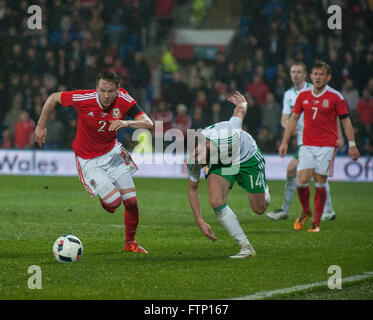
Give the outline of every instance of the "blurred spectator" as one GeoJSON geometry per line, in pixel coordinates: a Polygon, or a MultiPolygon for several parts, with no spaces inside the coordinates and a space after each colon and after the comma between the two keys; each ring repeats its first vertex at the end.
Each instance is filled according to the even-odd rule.
{"type": "Polygon", "coordinates": [[[53,150],[59,149],[64,147],[65,129],[65,127],[62,122],[58,119],[57,118],[56,111],[52,112],[46,125],[47,133],[48,131],[48,136],[45,144],[43,148],[53,150]]]}
{"type": "Polygon", "coordinates": [[[249,83],[247,87],[247,91],[255,98],[259,106],[262,106],[266,101],[267,95],[269,91],[268,87],[265,83],[262,78],[259,74],[255,74],[253,78],[253,81],[249,83]]]}
{"type": "Polygon", "coordinates": [[[172,81],[166,87],[164,93],[164,97],[166,101],[170,103],[170,110],[175,114],[177,105],[180,103],[187,105],[191,105],[192,99],[190,89],[188,85],[182,80],[182,75],[178,70],[173,73],[172,81]]]}
{"type": "Polygon", "coordinates": [[[356,112],[356,107],[359,100],[359,93],[357,89],[355,89],[353,81],[351,79],[347,79],[344,84],[342,92],[341,92],[344,97],[347,104],[349,110],[352,114],[356,112]]]}
{"type": "Polygon", "coordinates": [[[158,103],[158,105],[153,112],[151,116],[151,117],[154,122],[157,121],[162,121],[163,125],[163,133],[170,129],[172,125],[173,119],[173,115],[172,111],[169,110],[169,104],[163,100],[158,103]]]}
{"type": "Polygon", "coordinates": [[[11,108],[5,115],[4,122],[4,126],[11,131],[10,132],[10,133],[13,138],[14,136],[14,132],[15,126],[19,118],[20,114],[22,110],[22,98],[21,94],[17,94],[13,99],[12,103],[11,108]]]}
{"type": "Polygon", "coordinates": [[[87,66],[84,71],[83,76],[83,84],[84,88],[92,88],[96,87],[96,77],[100,70],[99,69],[97,63],[97,56],[93,55],[88,55],[86,58],[86,64],[87,66]]]}
{"type": "Polygon", "coordinates": [[[252,61],[250,58],[246,58],[244,62],[244,65],[240,73],[240,79],[239,84],[240,82],[239,88],[240,86],[240,91],[246,91],[246,89],[248,85],[252,80],[254,73],[253,67],[252,65],[252,61]]]}
{"type": "Polygon", "coordinates": [[[191,127],[193,129],[202,129],[206,127],[207,125],[207,123],[205,119],[205,114],[202,108],[197,106],[197,107],[194,108],[193,113],[191,127]]]}
{"type": "Polygon", "coordinates": [[[244,120],[244,125],[246,126],[248,133],[250,133],[255,139],[258,133],[258,129],[261,125],[261,109],[259,105],[257,103],[254,97],[248,92],[247,91],[245,95],[248,105],[248,107],[246,116],[244,120]]]}
{"type": "Polygon", "coordinates": [[[15,148],[21,149],[30,148],[32,147],[34,143],[33,138],[33,133],[35,129],[35,125],[34,121],[30,119],[29,114],[28,112],[23,110],[24,111],[21,111],[19,115],[19,119],[16,123],[14,129],[14,144],[15,148]]]}
{"type": "Polygon", "coordinates": [[[177,61],[173,54],[171,49],[169,46],[165,45],[164,47],[163,45],[163,52],[161,57],[161,61],[163,74],[164,80],[167,82],[171,81],[172,77],[172,74],[178,71],[179,70],[179,66],[177,61]]]}
{"type": "Polygon", "coordinates": [[[205,91],[201,90],[200,89],[197,93],[194,103],[194,108],[201,108],[201,110],[205,113],[207,112],[208,106],[207,96],[205,91]]]}
{"type": "Polygon", "coordinates": [[[2,135],[1,148],[4,149],[9,149],[13,148],[13,141],[11,131],[9,129],[5,129],[4,131],[3,129],[2,135]]]}
{"type": "Polygon", "coordinates": [[[202,23],[205,16],[206,11],[206,7],[205,0],[192,0],[192,4],[190,16],[191,25],[198,28],[202,23]]]}
{"type": "Polygon", "coordinates": [[[199,59],[190,67],[189,72],[189,78],[188,80],[191,87],[194,88],[197,86],[197,83],[202,77],[205,81],[209,82],[212,75],[212,69],[208,67],[203,59],[199,59]]]}
{"type": "Polygon", "coordinates": [[[75,138],[77,129],[77,122],[76,118],[73,118],[69,121],[68,126],[66,132],[65,141],[65,145],[63,146],[67,149],[72,149],[72,144],[75,138]]]}
{"type": "Polygon", "coordinates": [[[131,84],[133,88],[132,93],[133,96],[138,102],[142,108],[145,104],[146,98],[146,89],[150,83],[150,67],[144,58],[142,52],[138,51],[134,55],[134,59],[133,63],[129,67],[130,74],[131,80],[131,84]]]}
{"type": "Polygon", "coordinates": [[[91,32],[93,39],[93,41],[101,41],[103,37],[103,33],[105,28],[105,24],[101,17],[99,12],[98,10],[94,10],[92,14],[92,16],[87,26],[89,31],[91,32]]]}
{"type": "Polygon", "coordinates": [[[217,123],[223,121],[222,117],[221,116],[221,106],[219,102],[214,102],[211,107],[211,114],[212,112],[211,119],[211,123],[217,123]]]}
{"type": "Polygon", "coordinates": [[[216,58],[214,62],[214,69],[213,78],[217,81],[227,84],[228,82],[227,66],[227,62],[225,54],[221,52],[218,52],[216,56],[216,58]]]}
{"type": "Polygon", "coordinates": [[[356,82],[358,79],[355,72],[356,68],[356,62],[352,52],[348,51],[345,53],[344,60],[342,67],[342,79],[345,80],[349,78],[350,79],[354,82],[356,82]]]}
{"type": "Polygon", "coordinates": [[[263,153],[276,153],[277,151],[276,144],[273,138],[273,134],[269,128],[263,126],[259,131],[257,141],[258,145],[260,149],[263,153]]]}
{"type": "Polygon", "coordinates": [[[131,81],[128,68],[123,65],[123,61],[118,57],[116,57],[112,66],[111,66],[107,69],[116,73],[120,76],[121,80],[121,84],[124,88],[128,88],[131,82],[131,81]]]}
{"type": "Polygon", "coordinates": [[[187,129],[191,128],[192,121],[191,117],[187,114],[187,108],[185,104],[179,103],[181,104],[178,104],[176,109],[177,111],[176,115],[172,123],[172,128],[179,129],[182,133],[185,138],[187,133],[187,129]]]}
{"type": "Polygon", "coordinates": [[[117,43],[111,43],[108,47],[105,53],[104,60],[105,65],[108,67],[114,66],[115,60],[120,59],[120,56],[117,43]]]}
{"type": "Polygon", "coordinates": [[[362,93],[362,96],[359,100],[357,104],[356,111],[360,116],[360,120],[361,122],[365,127],[368,132],[369,128],[373,123],[373,96],[371,96],[369,91],[368,89],[364,89],[362,93]]]}
{"type": "Polygon", "coordinates": [[[371,96],[373,96],[373,77],[369,78],[368,82],[367,87],[369,91],[371,96]]]}
{"type": "Polygon", "coordinates": [[[281,117],[281,110],[282,110],[280,105],[275,99],[273,94],[269,92],[267,95],[267,99],[265,104],[262,107],[262,126],[267,128],[270,132],[272,134],[276,134],[279,128],[280,121],[281,117]]]}
{"type": "Polygon", "coordinates": [[[337,90],[341,90],[342,86],[342,63],[337,50],[333,49],[332,49],[330,50],[329,51],[329,55],[327,60],[330,65],[333,66],[332,71],[332,77],[330,81],[329,80],[329,85],[337,90]]]}

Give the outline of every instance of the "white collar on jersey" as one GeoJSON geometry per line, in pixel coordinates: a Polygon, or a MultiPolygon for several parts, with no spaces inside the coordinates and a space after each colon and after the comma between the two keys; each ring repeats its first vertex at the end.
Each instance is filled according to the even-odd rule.
{"type": "Polygon", "coordinates": [[[317,96],[314,92],[314,87],[311,91],[313,96],[317,98],[324,94],[328,89],[329,87],[327,84],[322,92],[320,92],[317,96]]]}

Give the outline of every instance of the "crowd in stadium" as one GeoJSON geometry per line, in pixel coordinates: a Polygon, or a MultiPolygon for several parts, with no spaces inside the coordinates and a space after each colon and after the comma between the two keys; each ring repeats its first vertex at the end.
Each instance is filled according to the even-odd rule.
{"type": "MultiPolygon", "coordinates": [[[[242,14],[237,27],[237,34],[228,50],[217,54],[215,59],[197,59],[187,63],[173,59],[171,46],[165,46],[163,54],[159,60],[163,69],[160,98],[151,100],[151,110],[147,110],[154,120],[164,120],[164,128],[197,129],[228,118],[232,113],[233,105],[226,101],[227,95],[237,90],[245,94],[249,107],[244,127],[256,140],[264,153],[276,153],[281,137],[282,129],[280,124],[283,93],[290,87],[289,68],[294,61],[303,61],[309,69],[318,58],[331,64],[333,75],[330,86],[341,91],[345,98],[356,129],[357,143],[362,155],[373,154],[373,9],[368,1],[341,1],[343,12],[343,30],[331,30],[325,27],[328,16],[325,5],[328,1],[303,0],[299,1],[286,1],[280,0],[256,1],[242,1],[242,14]]],[[[156,61],[149,61],[144,58],[141,38],[143,34],[142,29],[154,15],[161,22],[173,20],[172,9],[175,1],[169,0],[148,1],[124,0],[99,1],[93,0],[42,0],[38,1],[43,13],[43,29],[31,31],[27,26],[27,7],[35,2],[24,0],[20,1],[0,0],[0,33],[2,40],[0,56],[0,147],[5,148],[34,148],[32,134],[43,105],[48,95],[55,91],[94,88],[97,72],[107,69],[115,71],[122,77],[122,86],[142,105],[152,86],[152,68],[156,61]]],[[[48,135],[45,149],[70,149],[77,125],[74,108],[61,108],[52,116],[47,125],[48,135]]]]}

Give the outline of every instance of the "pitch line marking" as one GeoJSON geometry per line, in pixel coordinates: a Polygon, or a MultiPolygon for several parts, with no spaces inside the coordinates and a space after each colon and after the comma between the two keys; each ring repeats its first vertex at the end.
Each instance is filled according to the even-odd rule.
{"type": "MultiPolygon", "coordinates": [[[[322,281],[318,282],[290,287],[281,289],[267,291],[259,292],[254,294],[233,298],[229,300],[257,300],[271,297],[275,295],[279,295],[284,294],[291,293],[299,291],[303,291],[311,288],[324,286],[328,286],[328,281],[322,281]]],[[[364,272],[363,274],[342,278],[342,283],[346,283],[360,280],[368,278],[373,276],[373,271],[369,272],[364,272]]]]}

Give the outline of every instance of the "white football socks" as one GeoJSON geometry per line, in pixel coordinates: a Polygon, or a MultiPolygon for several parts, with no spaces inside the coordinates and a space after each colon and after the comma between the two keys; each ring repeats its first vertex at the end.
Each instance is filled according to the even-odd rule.
{"type": "Polygon", "coordinates": [[[327,196],[323,212],[327,212],[329,213],[334,212],[334,210],[332,204],[331,198],[330,189],[328,182],[326,182],[325,186],[326,188],[327,196]]]}
{"type": "Polygon", "coordinates": [[[297,184],[297,176],[292,176],[294,177],[287,177],[286,184],[285,183],[284,201],[282,206],[282,210],[287,213],[289,212],[289,208],[291,204],[294,194],[296,190],[297,184]]]}
{"type": "Polygon", "coordinates": [[[243,230],[240,225],[236,215],[235,214],[230,208],[228,205],[224,205],[214,209],[216,213],[218,221],[231,237],[235,239],[241,245],[249,242],[243,230]]]}

